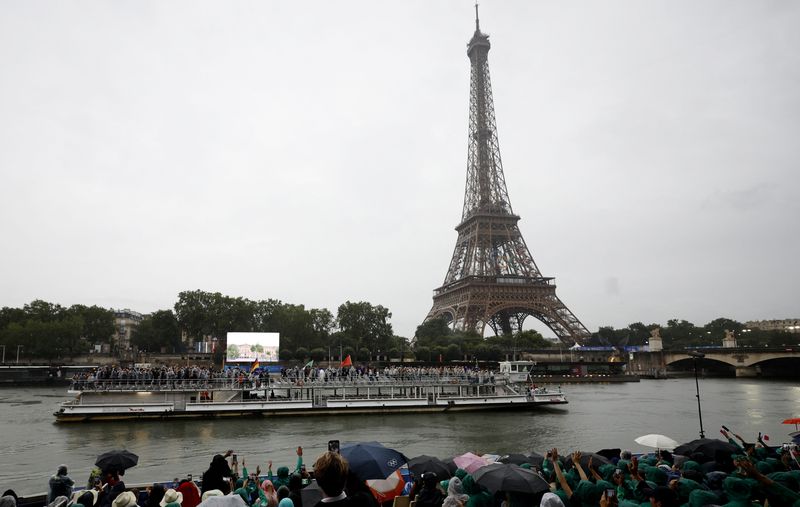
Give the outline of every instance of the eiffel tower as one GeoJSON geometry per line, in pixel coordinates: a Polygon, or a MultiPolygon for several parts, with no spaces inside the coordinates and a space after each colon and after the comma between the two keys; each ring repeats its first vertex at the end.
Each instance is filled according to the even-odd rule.
{"type": "Polygon", "coordinates": [[[543,322],[565,343],[583,342],[591,336],[588,330],[557,296],[554,278],[542,276],[518,228],[519,216],[513,213],[504,177],[497,135],[488,62],[489,36],[480,31],[478,9],[476,4],[476,29],[467,50],[471,65],[471,78],[467,177],[461,222],[456,228],[458,238],[443,285],[434,291],[433,306],[425,320],[442,317],[456,330],[474,330],[482,335],[487,324],[498,334],[508,334],[521,330],[526,317],[531,316],[543,322]]]}

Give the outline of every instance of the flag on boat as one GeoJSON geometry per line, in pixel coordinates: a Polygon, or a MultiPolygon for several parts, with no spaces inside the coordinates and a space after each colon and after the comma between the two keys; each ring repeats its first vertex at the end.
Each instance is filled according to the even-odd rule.
{"type": "Polygon", "coordinates": [[[352,360],[350,355],[348,355],[341,363],[341,367],[348,367],[352,366],[352,360]]]}
{"type": "Polygon", "coordinates": [[[313,367],[314,360],[310,360],[304,367],[305,368],[309,368],[313,367]]]}
{"type": "Polygon", "coordinates": [[[258,359],[257,359],[252,363],[250,371],[252,372],[256,371],[256,369],[260,368],[260,364],[258,359]]]}

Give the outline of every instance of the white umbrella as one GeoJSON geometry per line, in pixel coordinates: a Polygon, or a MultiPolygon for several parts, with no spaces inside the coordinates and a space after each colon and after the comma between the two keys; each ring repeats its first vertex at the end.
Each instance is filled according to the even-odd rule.
{"type": "Polygon", "coordinates": [[[634,442],[645,446],[660,449],[671,450],[680,444],[676,441],[666,436],[658,434],[648,434],[636,438],[634,442]]]}

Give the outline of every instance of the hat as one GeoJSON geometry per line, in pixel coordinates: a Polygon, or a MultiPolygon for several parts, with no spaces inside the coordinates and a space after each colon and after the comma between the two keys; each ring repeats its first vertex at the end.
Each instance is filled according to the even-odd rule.
{"type": "Polygon", "coordinates": [[[93,507],[97,503],[98,497],[98,491],[95,489],[76,491],[72,496],[72,503],[79,503],[85,507],[93,507]],[[91,503],[84,503],[88,502],[90,497],[86,495],[91,495],[91,503]]]}
{"type": "Polygon", "coordinates": [[[137,500],[135,496],[132,492],[128,491],[124,491],[117,496],[112,503],[113,507],[133,507],[137,505],[137,500]]]}
{"type": "Polygon", "coordinates": [[[201,499],[201,501],[205,501],[207,498],[211,497],[224,496],[224,494],[221,490],[217,489],[212,489],[214,490],[209,490],[203,493],[201,499]]]}
{"type": "Polygon", "coordinates": [[[183,494],[171,488],[165,492],[163,499],[159,502],[160,507],[164,507],[169,504],[181,504],[183,500],[183,494]]]}

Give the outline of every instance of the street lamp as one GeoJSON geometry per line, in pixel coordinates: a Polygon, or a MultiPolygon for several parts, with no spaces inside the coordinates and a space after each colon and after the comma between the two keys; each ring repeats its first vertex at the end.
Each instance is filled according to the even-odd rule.
{"type": "Polygon", "coordinates": [[[695,351],[688,351],[687,353],[693,360],[695,382],[696,384],[696,395],[698,407],[698,412],[700,428],[700,433],[699,431],[700,438],[704,438],[704,434],[702,418],[701,405],[699,391],[698,373],[697,360],[703,358],[705,354],[695,351]]]}
{"type": "Polygon", "coordinates": [[[5,364],[5,354],[6,346],[4,345],[0,345],[3,349],[2,356],[2,363],[5,364]]]}
{"type": "Polygon", "coordinates": [[[19,359],[20,349],[23,348],[23,345],[17,345],[17,349],[16,364],[19,364],[19,359]]]}

